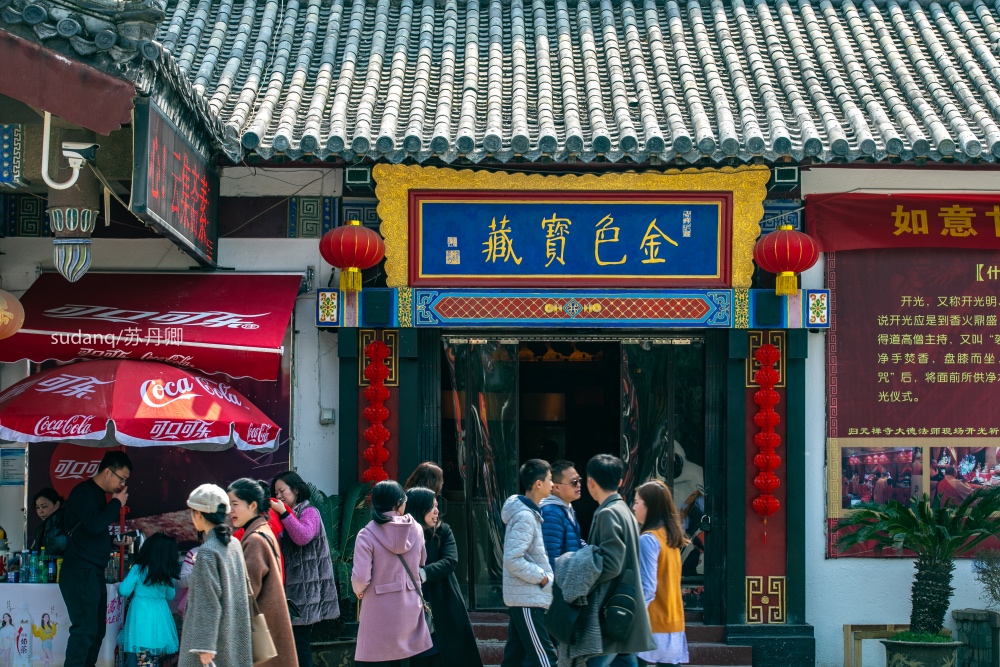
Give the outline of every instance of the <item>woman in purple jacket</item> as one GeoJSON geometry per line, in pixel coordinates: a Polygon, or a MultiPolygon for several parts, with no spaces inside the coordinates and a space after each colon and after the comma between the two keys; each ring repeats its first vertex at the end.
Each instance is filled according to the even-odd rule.
{"type": "Polygon", "coordinates": [[[389,667],[430,649],[433,644],[425,619],[421,600],[419,571],[426,561],[423,527],[405,514],[406,496],[401,486],[395,481],[383,481],[374,486],[371,496],[373,519],[359,533],[356,540],[352,576],[353,589],[361,602],[361,607],[355,662],[359,664],[383,665],[389,667]]]}
{"type": "Polygon", "coordinates": [[[284,558],[286,597],[290,605],[292,627],[299,667],[312,667],[311,642],[313,625],[321,621],[339,617],[340,611],[328,541],[319,511],[309,503],[311,493],[309,487],[295,471],[285,471],[276,476],[272,483],[272,509],[279,514],[283,528],[280,538],[281,551],[284,558]]]}

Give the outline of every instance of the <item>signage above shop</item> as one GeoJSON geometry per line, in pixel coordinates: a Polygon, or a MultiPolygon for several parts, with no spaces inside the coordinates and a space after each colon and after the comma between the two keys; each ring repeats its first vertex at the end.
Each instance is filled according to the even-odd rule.
{"type": "Polygon", "coordinates": [[[388,287],[456,288],[509,287],[532,288],[749,288],[754,269],[752,247],[759,234],[769,170],[753,167],[658,172],[573,175],[549,175],[446,169],[397,165],[377,165],[373,168],[382,236],[385,240],[388,287]]]}
{"type": "Polygon", "coordinates": [[[732,216],[732,194],[726,193],[593,191],[588,193],[411,190],[409,223],[411,243],[410,283],[415,286],[527,285],[544,283],[559,286],[729,286],[732,216]]]}
{"type": "Polygon", "coordinates": [[[155,104],[147,100],[139,100],[135,106],[134,139],[134,165],[131,210],[142,219],[150,223],[203,265],[213,266],[216,262],[218,239],[217,227],[219,180],[214,168],[155,104]]]}
{"type": "Polygon", "coordinates": [[[806,216],[810,233],[815,237],[823,252],[883,248],[927,247],[938,248],[1000,249],[1000,192],[994,194],[946,193],[922,194],[894,194],[840,193],[811,195],[806,198],[806,216]]]}

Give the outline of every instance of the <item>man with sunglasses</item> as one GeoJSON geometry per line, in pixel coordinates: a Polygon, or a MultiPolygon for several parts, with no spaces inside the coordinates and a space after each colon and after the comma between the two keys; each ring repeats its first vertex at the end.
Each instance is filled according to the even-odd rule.
{"type": "Polygon", "coordinates": [[[581,539],[581,530],[572,503],[581,498],[582,480],[572,461],[560,460],[552,464],[553,485],[551,495],[543,500],[540,505],[543,522],[542,529],[546,552],[553,570],[555,561],[561,554],[579,551],[586,543],[581,539]]]}
{"type": "MultiPolygon", "coordinates": [[[[128,497],[126,485],[132,470],[132,463],[124,451],[107,451],[104,456],[94,477],[77,485],[71,492],[66,502],[64,524],[68,529],[68,540],[59,582],[59,587],[68,611],[71,623],[66,652],[65,667],[94,667],[106,631],[107,591],[105,580],[105,567],[114,544],[108,527],[118,520],[121,508],[126,504],[128,497]],[[110,493],[111,501],[105,498],[110,493]]],[[[125,538],[117,544],[130,542],[130,538],[125,538]]]]}

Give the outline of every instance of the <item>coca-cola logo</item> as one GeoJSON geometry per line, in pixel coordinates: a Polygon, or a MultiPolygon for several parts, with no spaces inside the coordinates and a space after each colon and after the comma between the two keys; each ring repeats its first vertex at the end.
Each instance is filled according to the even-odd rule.
{"type": "Polygon", "coordinates": [[[35,390],[41,393],[49,393],[74,398],[86,398],[95,393],[98,386],[112,384],[114,380],[106,381],[100,381],[92,376],[80,376],[68,374],[60,374],[41,381],[34,385],[35,390]]]}
{"type": "Polygon", "coordinates": [[[256,314],[234,313],[223,311],[169,311],[165,312],[123,309],[114,307],[73,304],[68,304],[43,311],[43,315],[53,318],[86,320],[130,324],[141,322],[174,327],[182,325],[195,327],[257,330],[261,324],[249,320],[268,316],[269,312],[256,314]]]}
{"type": "Polygon", "coordinates": [[[103,450],[93,447],[61,443],[54,450],[49,461],[49,470],[50,484],[63,498],[67,498],[74,487],[83,481],[92,477],[96,474],[103,455],[103,450]]]}
{"type": "Polygon", "coordinates": [[[192,392],[194,388],[193,384],[189,378],[181,378],[176,381],[165,381],[158,379],[145,381],[141,386],[140,393],[143,403],[152,408],[157,409],[162,408],[176,401],[194,398],[199,395],[192,392]]]}
{"type": "Polygon", "coordinates": [[[248,428],[246,440],[248,444],[259,445],[266,444],[270,439],[271,424],[264,423],[257,426],[251,423],[248,428]]]}
{"type": "Polygon", "coordinates": [[[230,403],[237,406],[243,406],[237,393],[228,385],[201,378],[196,378],[197,383],[209,394],[218,398],[225,400],[230,403]]]}
{"type": "Polygon", "coordinates": [[[156,420],[150,430],[151,438],[155,440],[182,440],[189,441],[205,439],[211,437],[210,427],[216,422],[198,420],[156,420]]]}
{"type": "Polygon", "coordinates": [[[34,432],[36,436],[73,437],[85,436],[93,431],[92,423],[94,416],[81,414],[63,418],[53,418],[49,416],[44,416],[36,422],[34,432]]]}

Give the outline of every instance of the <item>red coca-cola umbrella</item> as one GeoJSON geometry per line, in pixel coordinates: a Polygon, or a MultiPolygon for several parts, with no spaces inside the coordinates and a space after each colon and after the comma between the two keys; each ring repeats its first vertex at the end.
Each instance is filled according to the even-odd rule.
{"type": "Polygon", "coordinates": [[[176,367],[154,362],[120,360],[85,361],[51,369],[32,375],[0,394],[0,440],[25,443],[54,441],[99,447],[134,446],[179,446],[200,450],[224,450],[234,445],[242,450],[268,451],[278,447],[280,429],[243,395],[228,385],[176,367]]]}

